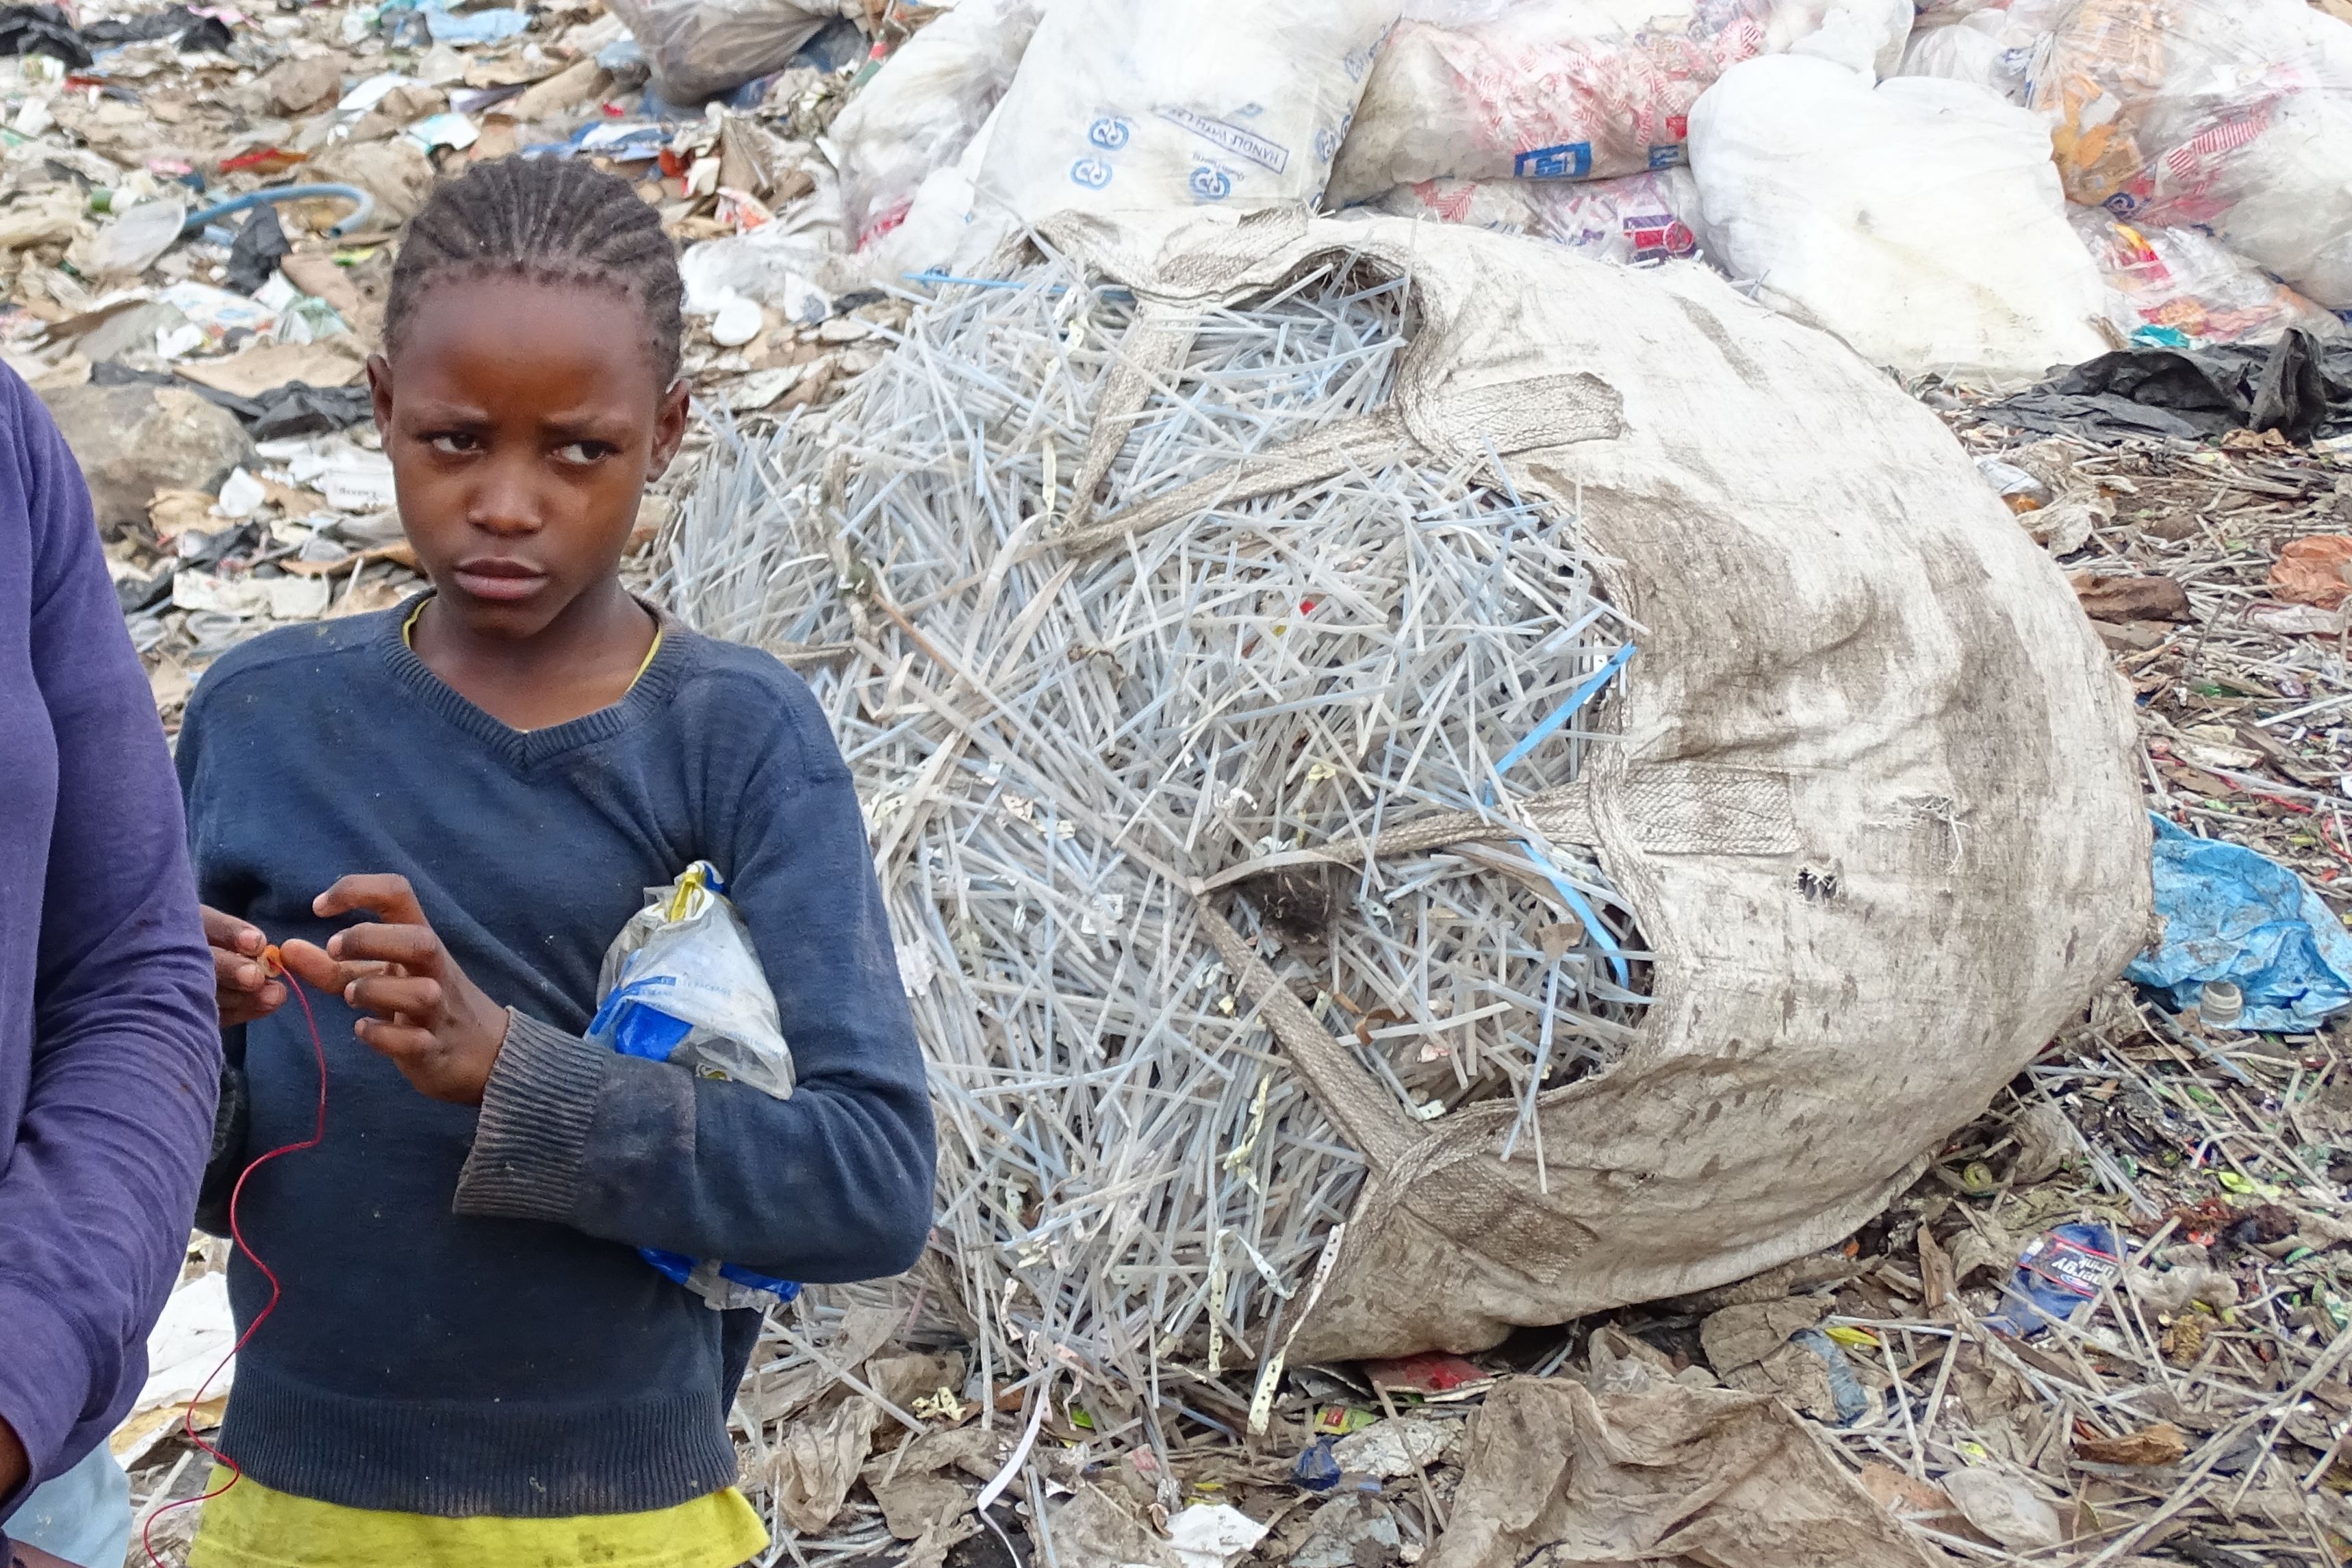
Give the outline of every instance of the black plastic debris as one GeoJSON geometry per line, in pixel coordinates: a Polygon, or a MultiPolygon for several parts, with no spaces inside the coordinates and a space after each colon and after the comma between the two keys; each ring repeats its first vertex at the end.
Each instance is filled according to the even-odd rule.
{"type": "Polygon", "coordinates": [[[2240,430],[2277,430],[2296,442],[2352,431],[2352,344],[2321,343],[2301,330],[2291,330],[2271,346],[2219,345],[2193,350],[2147,347],[2114,351],[2073,367],[2032,391],[1985,405],[1984,418],[2019,429],[2107,440],[2154,434],[2200,439],[2240,430]]]}
{"type": "Polygon", "coordinates": [[[252,400],[257,411],[247,423],[254,440],[262,441],[341,430],[367,422],[373,416],[372,397],[366,385],[319,388],[297,381],[273,389],[252,400]]]}
{"type": "Polygon", "coordinates": [[[180,50],[189,53],[226,51],[234,38],[229,26],[215,16],[199,16],[182,4],[160,11],[94,21],[82,30],[81,37],[89,46],[100,48],[162,38],[175,38],[180,50]]]}
{"type": "Polygon", "coordinates": [[[93,56],[82,35],[56,6],[45,5],[0,5],[0,55],[48,55],[77,69],[89,66],[93,56]]]}
{"type": "Polygon", "coordinates": [[[225,286],[248,297],[267,283],[291,248],[274,207],[266,203],[250,209],[241,228],[237,231],[225,269],[225,286]]]}
{"type": "Polygon", "coordinates": [[[367,422],[373,415],[372,396],[366,385],[322,388],[299,382],[288,382],[249,398],[171,375],[136,370],[110,361],[91,365],[90,381],[98,385],[135,382],[173,386],[192,392],[234,414],[256,441],[338,431],[367,422]]]}

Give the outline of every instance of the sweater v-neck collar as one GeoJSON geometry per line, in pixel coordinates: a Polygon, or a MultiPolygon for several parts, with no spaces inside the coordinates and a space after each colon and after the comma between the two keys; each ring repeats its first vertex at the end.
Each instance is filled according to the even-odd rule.
{"type": "Polygon", "coordinates": [[[618,735],[667,706],[678,684],[690,639],[686,629],[666,612],[648,606],[660,626],[659,643],[651,659],[619,702],[562,724],[533,730],[520,730],[481,708],[437,675],[408,644],[404,632],[408,622],[431,594],[424,592],[399,605],[386,617],[377,644],[395,677],[430,707],[520,770],[534,768],[559,755],[618,735]]]}

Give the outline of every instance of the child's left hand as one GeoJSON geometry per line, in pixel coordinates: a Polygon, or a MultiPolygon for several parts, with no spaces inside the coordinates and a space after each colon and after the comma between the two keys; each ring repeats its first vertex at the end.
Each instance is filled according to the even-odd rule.
{"type": "Polygon", "coordinates": [[[505,1038],[509,1017],[467,977],[427,922],[408,880],[394,874],[344,876],[314,901],[313,912],[323,918],[367,909],[380,919],[336,933],[323,950],[309,942],[287,942],[280,950],[287,968],[318,990],[337,992],[353,1008],[377,1016],[358,1019],[353,1030],[360,1041],[390,1059],[413,1085],[432,1099],[478,1106],[505,1038]]]}

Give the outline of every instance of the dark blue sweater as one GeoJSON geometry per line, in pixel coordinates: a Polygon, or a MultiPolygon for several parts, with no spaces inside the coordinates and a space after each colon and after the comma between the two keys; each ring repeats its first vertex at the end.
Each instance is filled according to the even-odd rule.
{"type": "MultiPolygon", "coordinates": [[[[862,1280],[910,1268],[928,1232],[934,1148],[923,1071],[850,777],[805,685],[769,656],[668,625],[659,653],[622,704],[546,731],[514,731],[445,685],[402,642],[403,610],[271,633],[220,659],[191,701],[178,754],[202,897],[283,939],[322,941],[335,925],[309,913],[312,897],[346,873],[403,873],[458,964],[514,1017],[480,1111],[429,1101],[354,1037],[341,998],[313,997],[328,1053],[330,1105],[324,1148],[271,1162],[247,1185],[240,1213],[247,1239],[284,1280],[284,1301],[241,1356],[222,1446],[262,1484],[337,1504],[454,1516],[543,1517],[664,1508],[727,1485],[737,1467],[724,1421],[758,1326],[756,1313],[713,1312],[636,1256],[640,1245],[723,1260],[804,1282],[862,1280]],[[726,875],[773,988],[799,1082],[790,1101],[584,1042],[603,952],[645,896],[700,858],[726,875]]],[[[310,1134],[317,1077],[299,1009],[291,1002],[228,1041],[252,1092],[247,1158],[310,1134]]],[[[240,1327],[267,1300],[267,1283],[240,1259],[230,1277],[240,1327]]]]}

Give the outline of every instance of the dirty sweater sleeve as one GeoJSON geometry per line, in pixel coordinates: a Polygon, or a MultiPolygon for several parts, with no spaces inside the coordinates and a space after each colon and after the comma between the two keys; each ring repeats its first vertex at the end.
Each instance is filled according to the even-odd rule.
{"type": "MultiPolygon", "coordinates": [[[[15,375],[0,376],[0,462],[13,470],[3,486],[30,514],[30,664],[57,748],[56,802],[40,885],[0,888],[0,896],[39,900],[31,996],[30,1069],[21,1116],[0,1152],[0,1411],[26,1444],[36,1479],[63,1471],[106,1437],[144,1380],[146,1336],[178,1274],[213,1121],[221,1046],[176,786],[150,689],[122,622],[79,473],[46,411],[15,375]]],[[[0,1519],[18,1499],[0,1495],[0,1519]]]]}
{"type": "Polygon", "coordinates": [[[791,1099],[782,1101],[744,1084],[705,1080],[670,1064],[625,1056],[518,1012],[488,1086],[475,1144],[456,1197],[457,1213],[557,1221],[602,1239],[737,1263],[764,1274],[814,1283],[877,1278],[911,1268],[929,1231],[935,1145],[924,1072],[853,785],[814,701],[794,679],[782,706],[768,695],[766,733],[740,779],[712,791],[708,840],[773,988],[798,1081],[791,1099]]]}

